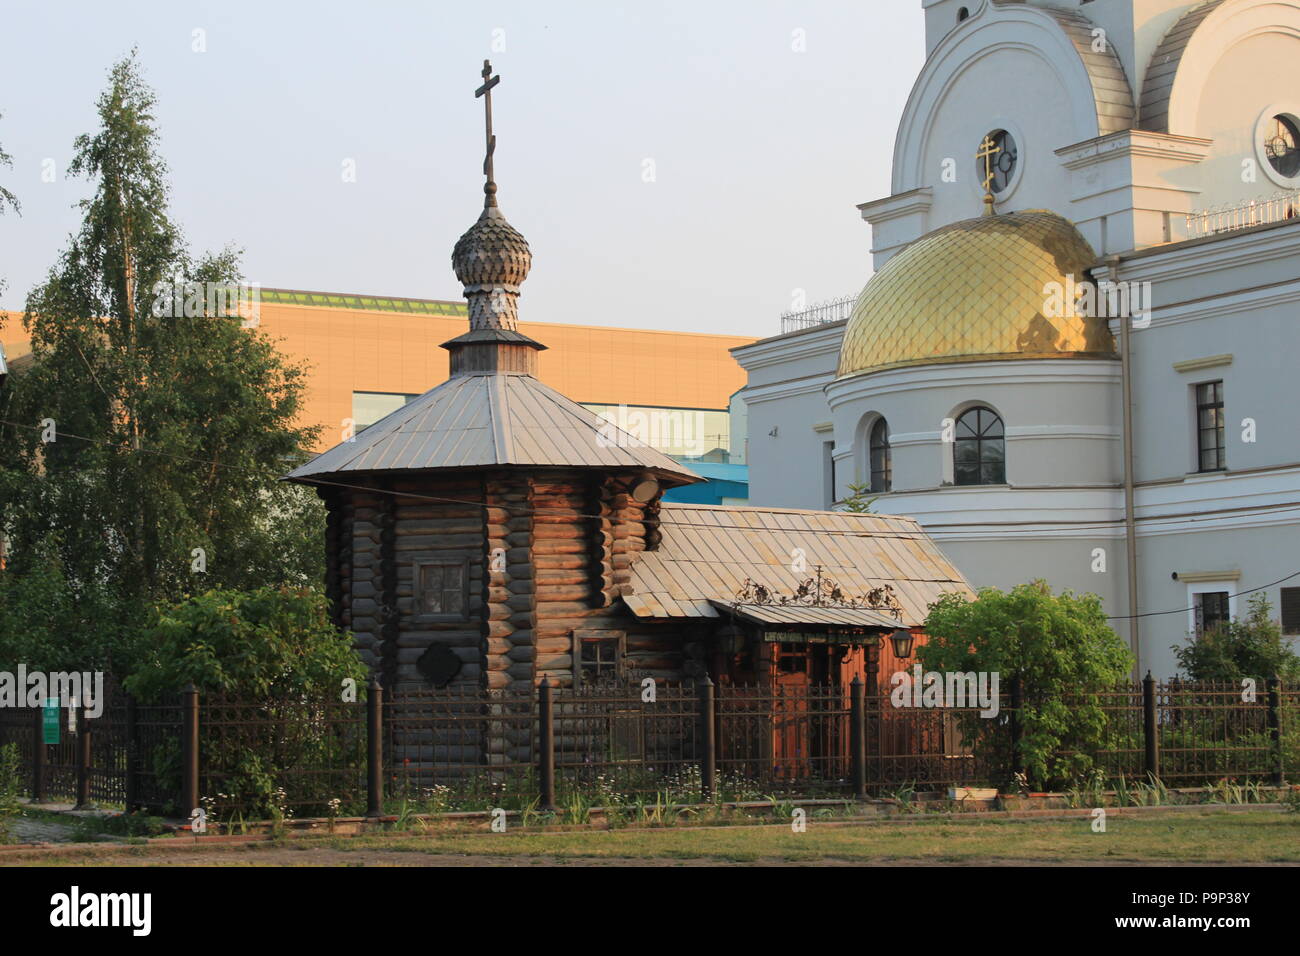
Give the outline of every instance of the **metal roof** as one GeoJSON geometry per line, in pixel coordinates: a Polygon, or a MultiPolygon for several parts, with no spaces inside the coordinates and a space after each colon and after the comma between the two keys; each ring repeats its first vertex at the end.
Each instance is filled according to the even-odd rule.
{"type": "Polygon", "coordinates": [[[456,376],[399,408],[360,433],[312,459],[289,474],[288,480],[305,481],[355,473],[505,466],[556,466],[652,470],[683,483],[700,480],[692,471],[529,375],[503,373],[456,376]]]}
{"type": "Polygon", "coordinates": [[[893,630],[903,626],[899,620],[887,612],[866,608],[830,607],[824,606],[736,604],[717,600],[709,602],[716,608],[746,620],[764,624],[817,625],[827,625],[880,628],[893,630]]]}
{"type": "MultiPolygon", "coordinates": [[[[621,598],[638,617],[719,617],[715,602],[733,605],[747,578],[780,594],[790,594],[819,567],[849,595],[859,595],[888,583],[902,608],[902,626],[919,626],[925,621],[930,603],[948,591],[974,596],[970,585],[913,518],[881,514],[664,503],[660,509],[662,540],[655,551],[641,553],[631,566],[631,592],[621,598]]],[[[762,611],[773,611],[784,606],[764,605],[762,611]]],[[[754,611],[757,605],[743,604],[744,612],[754,611]]],[[[890,628],[900,624],[887,613],[890,628]]]]}
{"type": "Polygon", "coordinates": [[[1101,136],[1132,128],[1136,117],[1133,92],[1118,55],[1112,43],[1104,43],[1101,51],[1096,50],[1095,23],[1079,13],[1046,7],[1045,11],[1056,19],[1074,46],[1088,74],[1092,87],[1099,132],[1101,136]]]}
{"type": "MultiPolygon", "coordinates": [[[[1142,129],[1154,132],[1168,133],[1169,107],[1173,88],[1183,55],[1194,34],[1208,16],[1221,5],[1222,0],[1209,0],[1190,9],[1179,18],[1165,35],[1151,57],[1143,82],[1140,105],[1140,124],[1142,129]]],[[[1191,131],[1178,130],[1179,134],[1191,131]]]]}

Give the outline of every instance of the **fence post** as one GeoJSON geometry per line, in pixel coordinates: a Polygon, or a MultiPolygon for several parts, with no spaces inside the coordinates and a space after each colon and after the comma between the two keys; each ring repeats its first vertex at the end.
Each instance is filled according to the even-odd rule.
{"type": "Polygon", "coordinates": [[[135,698],[128,697],[126,701],[126,757],[125,780],[125,807],[128,814],[139,807],[138,787],[139,783],[137,767],[138,756],[137,717],[135,698]]]}
{"type": "Polygon", "coordinates": [[[1011,768],[1013,780],[1017,779],[1024,773],[1021,746],[1023,695],[1021,677],[1017,674],[1011,678],[1010,685],[1012,715],[1010,723],[1011,739],[1011,768]]]}
{"type": "Polygon", "coordinates": [[[866,799],[866,751],[865,688],[860,676],[855,676],[850,686],[850,739],[852,774],[855,799],[862,801],[866,799]]]}
{"type": "Polygon", "coordinates": [[[555,758],[554,689],[548,677],[544,676],[538,688],[539,698],[539,755],[540,810],[545,811],[554,811],[556,802],[555,793],[555,758]]]}
{"type": "Polygon", "coordinates": [[[704,801],[711,801],[715,795],[716,779],[715,700],[713,683],[706,674],[697,684],[699,708],[701,747],[700,765],[701,773],[702,797],[704,801]]]}
{"type": "Polygon", "coordinates": [[[1142,681],[1144,728],[1145,758],[1144,762],[1149,781],[1154,781],[1160,777],[1156,684],[1150,670],[1142,681]]]}
{"type": "Polygon", "coordinates": [[[41,803],[44,798],[45,771],[48,757],[46,744],[44,742],[44,730],[43,707],[33,708],[33,735],[32,752],[33,756],[32,767],[32,803],[41,803]]]}
{"type": "Polygon", "coordinates": [[[191,681],[183,690],[182,777],[182,789],[181,798],[183,815],[188,819],[193,811],[199,807],[199,693],[195,685],[191,681]]]}
{"type": "Polygon", "coordinates": [[[83,703],[79,708],[76,765],[77,795],[75,809],[87,809],[91,806],[90,791],[90,769],[92,749],[91,729],[88,721],[85,707],[83,703]]]}
{"type": "Polygon", "coordinates": [[[1281,788],[1285,782],[1285,759],[1281,736],[1281,679],[1276,675],[1267,680],[1267,721],[1274,761],[1273,784],[1281,788]]]}
{"type": "Polygon", "coordinates": [[[384,690],[376,674],[368,684],[367,706],[367,817],[374,820],[383,816],[383,704],[384,690]]]}

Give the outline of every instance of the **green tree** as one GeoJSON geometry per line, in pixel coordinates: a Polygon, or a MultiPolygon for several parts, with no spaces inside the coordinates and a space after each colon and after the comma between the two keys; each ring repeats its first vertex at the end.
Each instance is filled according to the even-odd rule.
{"type": "Polygon", "coordinates": [[[1300,658],[1290,646],[1290,641],[1283,636],[1280,624],[1272,618],[1272,607],[1265,593],[1259,592],[1250,597],[1245,620],[1234,619],[1198,635],[1189,643],[1172,647],[1182,672],[1191,680],[1239,683],[1242,678],[1250,677],[1262,681],[1278,675],[1288,682],[1300,681],[1300,658]]]}
{"type": "MultiPolygon", "coordinates": [[[[315,583],[322,575],[323,510],[312,492],[277,480],[314,442],[315,432],[295,424],[302,408],[305,370],[285,362],[267,336],[199,294],[197,315],[166,315],[176,287],[190,295],[195,283],[240,284],[239,254],[230,249],[191,260],[168,208],[168,188],[154,116],[155,101],[133,54],[111,68],[108,87],[98,100],[99,130],[77,138],[69,171],[93,182],[93,195],[81,202],[83,222],[45,281],[30,294],[23,320],[32,340],[33,366],[11,382],[5,401],[1,475],[0,499],[12,548],[8,572],[23,573],[38,561],[51,562],[74,592],[107,582],[117,601],[116,621],[144,621],[149,607],[208,589],[315,583]]],[[[69,635],[93,646],[95,634],[69,635]]]]}
{"type": "Polygon", "coordinates": [[[871,512],[875,501],[881,496],[872,494],[869,484],[851,482],[848,486],[850,494],[843,499],[844,510],[853,513],[867,513],[871,512]]]}
{"type": "MultiPolygon", "coordinates": [[[[1000,688],[1005,694],[1013,677],[1020,680],[1024,705],[1020,717],[1022,762],[1028,779],[1038,788],[1064,786],[1093,768],[1092,754],[1110,740],[1111,729],[1095,693],[1111,688],[1126,678],[1133,663],[1129,650],[1108,624],[1099,597],[1066,591],[1054,596],[1046,582],[1037,579],[1006,592],[991,587],[980,590],[975,601],[958,594],[946,594],[932,606],[925,625],[928,641],[916,654],[925,669],[942,672],[982,672],[999,675],[1000,688]]],[[[963,729],[979,757],[1002,774],[1009,765],[1009,735],[1005,714],[999,719],[970,718],[963,729]]]]}

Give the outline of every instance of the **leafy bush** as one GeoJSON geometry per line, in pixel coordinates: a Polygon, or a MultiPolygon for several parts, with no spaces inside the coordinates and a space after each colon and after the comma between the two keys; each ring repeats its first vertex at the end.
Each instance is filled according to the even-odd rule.
{"type": "Polygon", "coordinates": [[[126,690],[145,702],[183,689],[190,681],[202,692],[224,692],[248,699],[292,695],[328,695],[336,701],[342,681],[349,677],[362,684],[366,671],[344,635],[330,623],[325,596],[311,589],[264,588],[248,591],[213,590],[162,610],[154,627],[146,636],[147,649],[134,672],[123,682],[126,690]]]}
{"type": "MultiPolygon", "coordinates": [[[[1055,596],[1043,580],[1019,585],[1009,593],[993,588],[982,589],[974,601],[963,595],[947,594],[932,606],[924,628],[930,639],[916,652],[924,668],[941,672],[982,672],[999,675],[1000,688],[1005,695],[1013,678],[1020,679],[1023,704],[1020,716],[1020,756],[1026,776],[1035,789],[1061,788],[1093,771],[1097,752],[1114,746],[1116,732],[1095,694],[1113,688],[1127,676],[1133,660],[1128,648],[1108,625],[1099,597],[1065,591],[1055,596]]],[[[1005,778],[1011,775],[1009,716],[1006,712],[992,719],[962,714],[962,730],[980,762],[1005,778]]]]}
{"type": "Polygon", "coordinates": [[[1243,677],[1251,677],[1261,682],[1277,675],[1289,682],[1300,680],[1300,657],[1289,645],[1289,639],[1284,638],[1279,623],[1272,619],[1270,602],[1262,591],[1249,598],[1246,620],[1231,620],[1197,635],[1188,644],[1172,646],[1181,670],[1193,681],[1217,681],[1239,683],[1243,677]]]}
{"type": "MultiPolygon", "coordinates": [[[[287,800],[320,808],[339,795],[335,790],[359,783],[364,762],[364,733],[359,706],[341,710],[341,691],[347,679],[356,681],[359,701],[364,700],[365,669],[346,637],[329,622],[325,598],[316,591],[266,588],[250,591],[212,591],[163,610],[149,636],[149,651],[138,670],[124,681],[126,690],[146,702],[159,701],[193,683],[201,694],[203,806],[218,813],[235,809],[252,814],[282,814],[287,800]]],[[[150,760],[161,785],[171,793],[179,790],[182,760],[175,740],[166,740],[155,748],[150,760]]]]}

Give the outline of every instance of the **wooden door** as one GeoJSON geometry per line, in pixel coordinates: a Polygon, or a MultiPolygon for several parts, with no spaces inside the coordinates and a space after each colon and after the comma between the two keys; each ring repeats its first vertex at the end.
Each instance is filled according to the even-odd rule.
{"type": "Polygon", "coordinates": [[[810,716],[808,702],[812,663],[809,645],[796,643],[775,644],[772,661],[773,673],[772,717],[773,721],[773,775],[779,782],[805,778],[809,775],[811,751],[810,716]]]}

